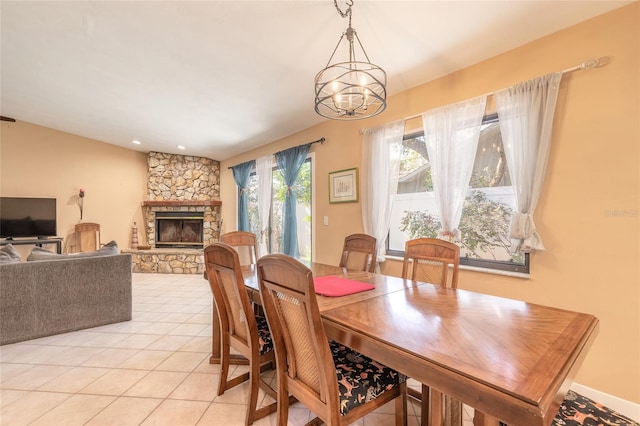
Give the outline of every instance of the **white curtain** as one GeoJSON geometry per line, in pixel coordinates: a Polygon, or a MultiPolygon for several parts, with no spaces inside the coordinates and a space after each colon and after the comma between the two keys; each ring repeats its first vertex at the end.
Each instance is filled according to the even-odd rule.
{"type": "Polygon", "coordinates": [[[480,131],[486,103],[486,95],[476,98],[428,111],[422,114],[425,140],[430,163],[437,211],[442,227],[438,237],[450,241],[460,239],[459,225],[463,206],[467,194],[477,148],[480,131]]]}
{"type": "Polygon", "coordinates": [[[518,84],[495,93],[496,103],[507,163],[511,174],[511,180],[514,190],[517,208],[517,212],[512,216],[510,229],[511,251],[525,253],[535,250],[545,250],[541,240],[536,230],[533,216],[539,197],[545,174],[551,139],[556,102],[562,73],[555,73],[518,84]]]}
{"type": "Polygon", "coordinates": [[[385,243],[388,232],[393,198],[397,192],[398,177],[405,122],[403,120],[363,131],[361,187],[362,203],[362,217],[364,228],[364,232],[375,237],[377,241],[378,262],[383,262],[386,252],[385,243]]]}
{"type": "Polygon", "coordinates": [[[269,218],[272,195],[272,180],[273,158],[272,154],[256,159],[256,172],[258,179],[258,212],[260,224],[259,245],[259,257],[268,254],[267,240],[269,236],[269,218]]]}

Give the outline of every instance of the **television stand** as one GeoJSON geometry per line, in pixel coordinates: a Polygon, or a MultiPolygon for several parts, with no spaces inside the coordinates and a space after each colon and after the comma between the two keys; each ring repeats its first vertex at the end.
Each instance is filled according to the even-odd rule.
{"type": "Polygon", "coordinates": [[[48,244],[56,244],[56,252],[61,255],[62,251],[62,244],[63,238],[59,237],[52,237],[50,238],[40,238],[18,239],[10,239],[0,240],[0,246],[9,245],[35,245],[39,247],[48,244]]]}

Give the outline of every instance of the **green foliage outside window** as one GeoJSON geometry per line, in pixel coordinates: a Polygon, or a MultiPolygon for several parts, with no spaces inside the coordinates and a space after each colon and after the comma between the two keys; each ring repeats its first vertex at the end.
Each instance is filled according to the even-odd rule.
{"type": "MultiPolygon", "coordinates": [[[[276,167],[273,171],[272,178],[272,199],[270,216],[269,235],[268,239],[271,253],[281,253],[281,245],[283,221],[283,211],[287,188],[284,181],[284,177],[280,170],[276,167]]],[[[292,188],[298,204],[311,206],[311,163],[308,159],[301,167],[298,177],[292,188]]],[[[258,180],[255,173],[251,175],[247,192],[249,209],[249,219],[251,231],[260,236],[258,206],[258,180]]],[[[301,252],[301,259],[310,260],[310,253],[305,253],[301,252]]],[[[308,223],[311,223],[311,216],[308,215],[300,219],[308,223]]]]}
{"type": "MultiPolygon", "coordinates": [[[[509,222],[512,211],[510,207],[498,202],[489,200],[483,192],[473,189],[471,195],[465,201],[459,228],[462,238],[458,243],[464,256],[475,258],[487,258],[487,254],[497,260],[496,250],[500,249],[509,252],[510,243],[505,237],[509,232],[509,222]]],[[[441,226],[439,219],[435,216],[425,211],[406,211],[401,221],[401,231],[408,232],[410,239],[425,237],[436,238],[441,226]]],[[[524,254],[512,254],[512,261],[518,263],[524,263],[524,254]]]]}
{"type": "MultiPolygon", "coordinates": [[[[497,166],[492,168],[486,167],[473,176],[470,183],[471,193],[464,203],[459,229],[461,233],[461,240],[455,242],[461,246],[461,256],[470,258],[504,260],[504,253],[510,253],[509,226],[512,210],[508,205],[489,199],[485,193],[477,188],[500,186],[506,172],[506,165],[500,144],[498,152],[500,156],[497,166]]],[[[426,150],[423,141],[423,135],[405,139],[403,146],[403,159],[400,165],[401,175],[425,166],[426,168],[419,186],[420,191],[433,192],[433,184],[426,150]]],[[[408,233],[410,239],[425,237],[436,238],[441,226],[439,219],[427,211],[405,211],[401,221],[400,231],[408,233]]],[[[512,262],[524,264],[524,254],[510,254],[512,262]]]]}
{"type": "MultiPolygon", "coordinates": [[[[311,171],[310,162],[306,161],[301,167],[297,178],[292,188],[292,190],[295,195],[298,202],[302,204],[311,204],[311,171]]],[[[284,181],[284,177],[281,171],[278,169],[273,171],[274,189],[274,199],[278,200],[280,203],[284,203],[287,189],[284,181]]]]}

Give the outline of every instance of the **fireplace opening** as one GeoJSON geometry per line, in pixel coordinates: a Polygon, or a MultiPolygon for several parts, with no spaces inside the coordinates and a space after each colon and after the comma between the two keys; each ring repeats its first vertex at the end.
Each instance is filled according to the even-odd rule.
{"type": "Polygon", "coordinates": [[[202,212],[156,212],[155,216],[156,228],[156,239],[155,246],[158,248],[167,248],[171,247],[176,248],[203,248],[203,240],[204,216],[202,212]]]}

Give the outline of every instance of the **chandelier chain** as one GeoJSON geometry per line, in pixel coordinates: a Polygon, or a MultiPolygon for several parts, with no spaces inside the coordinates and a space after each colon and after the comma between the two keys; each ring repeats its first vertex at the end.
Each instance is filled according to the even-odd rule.
{"type": "Polygon", "coordinates": [[[347,5],[347,9],[343,12],[339,6],[338,5],[337,0],[334,0],[334,4],[336,9],[342,18],[346,18],[348,15],[349,19],[349,27],[351,27],[352,8],[353,4],[353,0],[347,0],[346,5],[347,5]]]}

